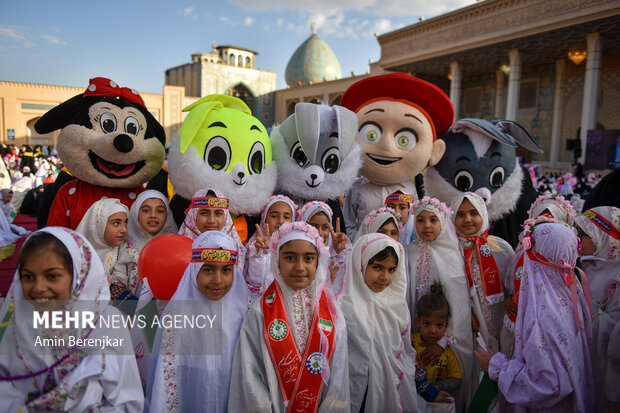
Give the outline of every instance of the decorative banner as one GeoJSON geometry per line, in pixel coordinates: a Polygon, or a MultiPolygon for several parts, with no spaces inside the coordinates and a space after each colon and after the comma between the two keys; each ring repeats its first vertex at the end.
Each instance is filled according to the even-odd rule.
{"type": "Polygon", "coordinates": [[[615,239],[620,240],[620,231],[615,226],[602,216],[594,211],[588,210],[583,213],[584,217],[585,216],[589,219],[598,227],[603,231],[615,239]]]}

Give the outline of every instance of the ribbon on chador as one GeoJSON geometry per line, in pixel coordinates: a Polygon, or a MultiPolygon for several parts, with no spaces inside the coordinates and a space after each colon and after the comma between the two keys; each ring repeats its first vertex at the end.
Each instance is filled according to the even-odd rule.
{"type": "Polygon", "coordinates": [[[499,271],[488,242],[488,230],[479,236],[466,238],[468,242],[464,247],[464,255],[466,267],[466,272],[470,289],[474,284],[474,277],[472,271],[472,259],[475,254],[480,268],[480,276],[485,297],[489,303],[494,304],[503,301],[504,295],[499,271]]]}
{"type": "Polygon", "coordinates": [[[543,256],[530,249],[527,252],[527,257],[532,261],[541,265],[555,270],[561,272],[566,286],[569,288],[571,295],[571,299],[573,308],[573,312],[577,327],[583,331],[583,327],[578,315],[578,309],[577,304],[578,300],[577,293],[577,287],[574,270],[577,269],[580,274],[581,282],[588,307],[590,312],[589,316],[592,317],[592,298],[587,277],[583,271],[575,265],[575,261],[571,264],[566,263],[563,261],[560,263],[555,263],[548,260],[543,256]]]}
{"type": "Polygon", "coordinates": [[[125,87],[121,87],[113,81],[107,78],[99,77],[89,79],[89,85],[84,93],[84,96],[96,96],[113,97],[123,99],[133,103],[138,104],[146,109],[146,105],[141,97],[135,89],[125,87]]]}

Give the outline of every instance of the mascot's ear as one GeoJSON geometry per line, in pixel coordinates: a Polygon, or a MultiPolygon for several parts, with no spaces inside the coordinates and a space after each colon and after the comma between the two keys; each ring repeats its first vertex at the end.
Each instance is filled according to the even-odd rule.
{"type": "Polygon", "coordinates": [[[279,133],[290,149],[295,142],[299,139],[297,134],[297,130],[295,122],[295,114],[291,114],[279,127],[279,133]]]}
{"type": "Polygon", "coordinates": [[[451,126],[450,131],[457,133],[463,133],[468,136],[476,135],[485,137],[489,139],[495,140],[505,145],[515,148],[518,146],[517,145],[513,138],[502,131],[502,130],[492,123],[483,119],[465,118],[457,121],[451,126]]]}
{"type": "Polygon", "coordinates": [[[517,121],[503,120],[490,121],[505,133],[509,135],[521,146],[535,153],[543,153],[542,148],[538,144],[535,138],[529,134],[529,132],[521,125],[517,121]]]}
{"type": "Polygon", "coordinates": [[[83,98],[83,94],[79,94],[53,108],[44,114],[34,125],[36,132],[40,134],[45,134],[65,127],[71,123],[81,104],[83,98]]]}
{"type": "Polygon", "coordinates": [[[356,114],[352,111],[341,106],[335,105],[332,109],[336,116],[338,126],[339,142],[339,149],[343,158],[346,157],[353,147],[356,141],[356,136],[358,132],[358,119],[356,114]]]}
{"type": "Polygon", "coordinates": [[[206,119],[212,110],[222,108],[223,106],[221,102],[214,101],[199,103],[201,101],[198,101],[182,110],[189,112],[179,131],[180,139],[180,154],[184,154],[187,149],[198,133],[204,125],[206,119]]]}
{"type": "Polygon", "coordinates": [[[442,139],[437,139],[433,144],[431,155],[429,161],[429,166],[433,166],[437,164],[441,159],[443,156],[445,152],[446,146],[445,141],[442,139]]]}
{"type": "Polygon", "coordinates": [[[295,105],[295,121],[297,133],[302,148],[310,162],[314,162],[318,146],[320,133],[320,122],[319,105],[302,102],[295,105]]]}

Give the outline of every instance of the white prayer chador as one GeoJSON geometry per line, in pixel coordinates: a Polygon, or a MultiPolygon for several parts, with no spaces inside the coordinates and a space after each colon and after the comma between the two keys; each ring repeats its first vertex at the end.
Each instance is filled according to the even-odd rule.
{"type": "Polygon", "coordinates": [[[357,236],[357,232],[362,222],[363,218],[372,211],[383,206],[387,196],[398,191],[407,194],[413,194],[417,200],[417,193],[415,185],[408,181],[396,184],[384,185],[380,185],[370,182],[366,177],[359,177],[353,184],[347,193],[345,199],[345,204],[343,212],[347,233],[350,239],[355,240],[357,236]]]}
{"type": "MultiPolygon", "coordinates": [[[[502,302],[490,303],[483,297],[482,284],[479,268],[480,264],[475,253],[472,262],[472,267],[477,267],[477,271],[473,268],[472,273],[475,282],[470,292],[473,311],[480,325],[480,332],[489,350],[499,351],[499,339],[504,315],[502,302]],[[476,287],[480,280],[480,288],[476,287]]],[[[488,213],[484,199],[475,193],[467,192],[453,200],[451,208],[456,214],[464,199],[469,200],[482,218],[482,225],[478,232],[470,236],[465,236],[456,232],[462,249],[467,242],[467,237],[478,237],[487,231],[489,226],[488,213]]],[[[500,280],[504,279],[514,252],[510,244],[501,238],[490,235],[486,238],[500,275],[500,280]]]]}
{"type": "MultiPolygon", "coordinates": [[[[309,334],[311,318],[323,290],[330,295],[328,265],[329,253],[316,229],[303,222],[285,223],[271,238],[272,273],[282,293],[287,321],[291,328],[298,351],[303,355],[309,334]],[[304,240],[315,246],[318,252],[318,264],[315,277],[309,286],[303,289],[295,290],[286,285],[279,271],[279,249],[286,243],[295,240],[304,240]]],[[[265,319],[260,299],[254,304],[245,317],[235,351],[230,391],[229,412],[249,411],[262,412],[285,412],[287,408],[283,401],[276,371],[271,359],[264,335],[265,319]]],[[[331,361],[321,374],[324,381],[318,406],[318,412],[349,412],[349,376],[347,352],[347,338],[345,321],[341,311],[335,306],[331,311],[335,313],[333,330],[335,348],[331,361]]]]}
{"type": "MultiPolygon", "coordinates": [[[[457,405],[463,407],[468,404],[475,390],[477,371],[474,373],[473,358],[473,337],[471,329],[471,307],[463,256],[452,220],[453,213],[447,206],[436,199],[424,197],[419,203],[414,204],[414,214],[410,219],[414,221],[423,210],[433,213],[439,219],[441,226],[441,232],[435,240],[430,242],[422,240],[419,234],[416,234],[415,239],[409,246],[409,260],[410,272],[409,297],[411,319],[415,321],[417,313],[417,304],[420,297],[429,293],[431,285],[436,282],[440,282],[450,307],[451,315],[446,332],[448,340],[442,339],[439,344],[445,348],[449,344],[457,356],[464,378],[463,383],[457,395],[457,405]]],[[[412,329],[417,332],[417,328],[412,329]]]]}
{"type": "Polygon", "coordinates": [[[129,213],[129,209],[116,198],[103,198],[96,202],[88,209],[76,230],[78,232],[86,237],[95,249],[105,268],[107,270],[112,266],[117,259],[119,247],[114,247],[107,244],[104,240],[104,235],[108,219],[112,215],[119,212],[129,213]]]}
{"type": "Polygon", "coordinates": [[[178,230],[171,210],[167,199],[161,192],[154,190],[147,190],[139,194],[129,211],[127,234],[127,238],[139,253],[149,241],[159,235],[166,234],[175,234],[178,230]],[[159,199],[163,202],[166,209],[166,220],[164,225],[160,231],[156,234],[152,235],[145,231],[140,224],[138,220],[139,213],[143,203],[150,199],[159,199]]]}
{"type": "MultiPolygon", "coordinates": [[[[361,223],[358,232],[357,230],[355,241],[362,236],[368,234],[377,232],[388,220],[392,220],[400,232],[402,225],[397,217],[397,213],[392,208],[386,207],[382,207],[380,208],[369,212],[361,223]]],[[[399,213],[398,217],[400,217],[399,213]]]]}
{"type": "MultiPolygon", "coordinates": [[[[263,291],[273,282],[274,278],[271,272],[271,255],[269,251],[262,249],[258,252],[255,246],[257,232],[255,232],[246,245],[247,252],[246,257],[246,264],[244,270],[244,275],[248,284],[253,291],[263,291]]],[[[269,201],[262,210],[261,215],[260,228],[266,236],[267,226],[266,221],[270,208],[278,202],[282,202],[288,205],[291,209],[291,222],[294,221],[297,211],[297,205],[288,197],[284,195],[276,195],[271,197],[269,201]]]]}
{"type": "Polygon", "coordinates": [[[137,267],[139,253],[126,237],[120,246],[109,246],[104,239],[104,235],[108,219],[112,215],[119,212],[129,213],[129,209],[116,198],[103,198],[96,202],[88,209],[76,230],[87,238],[91,243],[102,261],[105,271],[108,275],[111,284],[122,284],[132,295],[139,296],[142,284],[138,274],[137,267]]]}
{"type": "MultiPolygon", "coordinates": [[[[215,301],[207,299],[197,288],[197,277],[203,265],[203,262],[191,262],[187,268],[174,295],[166,308],[162,317],[189,316],[196,314],[221,318],[217,323],[222,326],[221,330],[209,328],[209,321],[206,328],[158,329],[153,348],[147,391],[146,412],[226,412],[228,407],[228,394],[234,351],[243,319],[248,310],[250,295],[243,278],[236,265],[231,289],[219,300],[215,301]],[[214,347],[221,336],[221,354],[215,354],[214,347]]],[[[192,244],[193,250],[206,248],[236,251],[236,243],[230,236],[218,231],[203,232],[192,244]]]]}
{"type": "MultiPolygon", "coordinates": [[[[300,219],[305,222],[309,222],[315,215],[322,212],[326,215],[331,226],[333,214],[331,207],[327,204],[321,201],[313,201],[304,205],[299,211],[300,219]]],[[[338,274],[341,279],[344,274],[344,265],[346,258],[351,252],[352,245],[351,240],[347,238],[344,249],[339,254],[334,250],[332,236],[330,231],[327,239],[322,240],[329,249],[330,253],[330,263],[333,262],[335,266],[340,267],[338,274]]]]}
{"type": "Polygon", "coordinates": [[[411,345],[410,317],[406,302],[407,286],[403,245],[382,234],[373,233],[358,237],[347,260],[344,288],[337,300],[346,318],[349,358],[349,378],[351,394],[351,411],[359,412],[365,397],[365,412],[394,412],[398,411],[413,412],[418,411],[415,381],[415,351],[411,345]],[[393,247],[398,257],[398,265],[393,282],[383,292],[373,292],[365,282],[364,276],[369,260],[388,247],[393,247]]]}
{"type": "MultiPolygon", "coordinates": [[[[34,307],[24,299],[18,270],[15,274],[12,286],[0,312],[0,320],[4,320],[10,307],[14,304],[14,311],[0,343],[0,378],[23,376],[34,376],[12,381],[0,381],[0,393],[2,397],[2,410],[10,412],[39,410],[84,412],[89,411],[113,411],[142,412],[144,399],[135,356],[126,352],[132,350],[129,332],[124,328],[104,329],[56,329],[48,331],[42,328],[34,329],[32,323],[34,307]],[[106,334],[123,340],[126,345],[122,348],[109,347],[102,351],[97,347],[69,347],[68,337],[102,339],[106,334]],[[63,337],[66,341],[53,349],[49,346],[33,347],[37,336],[43,338],[63,337]],[[53,381],[52,386],[27,404],[28,393],[41,391],[49,374],[53,381]]],[[[115,308],[108,304],[110,296],[107,279],[99,258],[86,238],[74,231],[58,227],[48,227],[34,233],[47,232],[59,240],[69,251],[73,266],[72,297],[59,309],[65,311],[91,311],[98,317],[121,317],[121,313],[115,308]]]]}
{"type": "MultiPolygon", "coordinates": [[[[237,232],[232,219],[230,212],[228,208],[222,208],[225,215],[225,222],[223,227],[219,230],[229,235],[235,240],[237,245],[238,257],[238,267],[242,274],[244,273],[246,249],[237,232]]],[[[201,233],[196,224],[196,219],[201,208],[193,207],[192,207],[191,203],[183,223],[179,229],[178,233],[192,239],[196,239],[201,233]]],[[[211,188],[206,188],[197,191],[193,196],[192,199],[208,197],[208,192],[214,193],[216,198],[225,198],[223,194],[218,191],[211,188]]]]}
{"type": "Polygon", "coordinates": [[[532,204],[528,212],[529,218],[535,218],[542,214],[547,209],[555,219],[572,226],[575,218],[575,211],[573,207],[563,196],[547,195],[540,195],[532,204]]]}
{"type": "MultiPolygon", "coordinates": [[[[583,269],[587,276],[592,294],[593,304],[593,312],[595,316],[593,327],[593,339],[591,347],[596,394],[598,411],[605,411],[620,404],[620,394],[617,387],[620,382],[620,359],[618,355],[620,338],[620,241],[606,232],[585,215],[586,214],[577,216],[575,222],[591,238],[596,250],[593,255],[581,257],[583,269]]],[[[620,230],[620,209],[613,207],[604,206],[593,208],[589,211],[597,214],[615,227],[615,229],[620,230]]]]}
{"type": "Polygon", "coordinates": [[[0,247],[4,247],[8,245],[13,244],[21,237],[14,233],[11,229],[11,225],[8,220],[5,214],[0,212],[0,247]]]}

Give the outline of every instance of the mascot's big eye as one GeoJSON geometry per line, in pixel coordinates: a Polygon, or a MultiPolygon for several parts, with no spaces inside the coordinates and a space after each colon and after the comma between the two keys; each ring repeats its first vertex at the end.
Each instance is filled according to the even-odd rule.
{"type": "Polygon", "coordinates": [[[474,183],[474,179],[470,172],[466,170],[461,170],[455,175],[454,180],[454,184],[457,189],[463,192],[469,191],[472,187],[474,183]]]}
{"type": "Polygon", "coordinates": [[[107,133],[111,133],[115,131],[117,126],[117,122],[116,118],[113,114],[109,112],[105,112],[105,113],[101,115],[100,122],[101,127],[103,131],[107,133]]]}
{"type": "Polygon", "coordinates": [[[250,174],[259,174],[262,172],[265,162],[264,160],[265,156],[265,150],[263,144],[260,142],[255,142],[250,152],[248,159],[249,170],[250,174]]]}
{"type": "Polygon", "coordinates": [[[504,169],[502,166],[498,166],[492,170],[490,174],[490,179],[489,177],[490,185],[494,188],[499,188],[503,185],[504,179],[504,173],[505,175],[504,169]]]}
{"type": "Polygon", "coordinates": [[[139,123],[136,118],[129,116],[125,121],[125,131],[130,134],[134,135],[134,136],[138,134],[140,127],[139,123]]]}
{"type": "Polygon", "coordinates": [[[306,155],[303,150],[299,141],[297,141],[293,146],[290,151],[290,155],[300,167],[302,167],[306,166],[309,162],[306,155]]]}
{"type": "Polygon", "coordinates": [[[382,134],[382,129],[378,124],[374,122],[368,121],[361,125],[359,130],[359,134],[360,140],[364,143],[374,143],[378,142],[381,138],[382,134]]]}
{"type": "Polygon", "coordinates": [[[220,136],[214,136],[208,143],[205,149],[204,159],[214,170],[226,170],[229,164],[231,156],[231,151],[230,146],[227,140],[220,136]]]}
{"type": "Polygon", "coordinates": [[[337,171],[340,164],[339,153],[338,148],[334,147],[330,147],[329,149],[325,151],[322,157],[321,162],[324,172],[332,174],[337,171]]]}
{"type": "Polygon", "coordinates": [[[403,150],[409,150],[415,147],[418,141],[418,137],[415,131],[409,128],[405,128],[398,131],[395,136],[395,140],[397,147],[403,150]]]}

